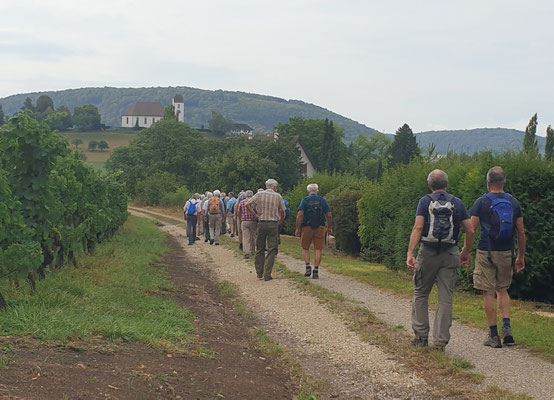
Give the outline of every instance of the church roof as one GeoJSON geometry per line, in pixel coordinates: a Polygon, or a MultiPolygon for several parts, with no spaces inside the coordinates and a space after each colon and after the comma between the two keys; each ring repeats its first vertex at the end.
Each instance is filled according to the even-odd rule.
{"type": "Polygon", "coordinates": [[[231,127],[231,131],[251,131],[253,130],[249,125],[241,123],[234,123],[232,129],[231,127]]]}
{"type": "Polygon", "coordinates": [[[155,102],[136,102],[123,116],[148,116],[163,117],[165,112],[165,108],[162,104],[155,102]]]}
{"type": "Polygon", "coordinates": [[[176,94],[174,97],[174,102],[179,103],[184,103],[184,99],[182,95],[180,94],[176,94]]]}

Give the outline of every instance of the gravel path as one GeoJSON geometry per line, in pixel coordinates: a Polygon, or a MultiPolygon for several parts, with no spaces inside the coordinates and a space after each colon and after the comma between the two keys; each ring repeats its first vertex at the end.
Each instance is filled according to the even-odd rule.
{"type": "MultiPolygon", "coordinates": [[[[303,369],[314,378],[327,384],[329,391],[326,398],[357,399],[427,399],[440,397],[425,381],[393,359],[378,347],[362,341],[356,334],[349,330],[337,315],[323,306],[313,297],[300,292],[288,279],[275,278],[270,282],[259,281],[255,275],[253,265],[247,263],[223,246],[211,246],[200,241],[193,246],[187,246],[184,229],[173,225],[167,225],[161,228],[176,237],[181,243],[188,256],[198,263],[203,263],[213,270],[219,280],[231,282],[239,288],[240,295],[262,320],[271,326],[271,336],[281,344],[293,348],[292,352],[303,369]]],[[[145,214],[132,210],[133,215],[153,218],[145,214]]]]}
{"type": "MultiPolygon", "coordinates": [[[[532,396],[536,399],[550,400],[554,398],[554,364],[533,356],[525,349],[514,347],[504,347],[500,349],[495,349],[483,346],[483,342],[486,335],[483,330],[469,327],[453,321],[451,332],[451,340],[446,350],[449,354],[463,358],[475,365],[475,371],[483,374],[486,378],[483,386],[493,385],[516,392],[522,392],[532,396]]],[[[411,333],[411,301],[398,297],[357,281],[353,278],[331,273],[321,267],[320,279],[311,282],[342,294],[346,297],[362,303],[371,310],[381,319],[393,326],[403,326],[406,331],[411,333]]],[[[279,253],[278,260],[286,265],[289,269],[303,273],[305,269],[304,263],[287,255],[279,253]]],[[[514,332],[516,340],[518,332],[514,332]]]]}
{"type": "MultiPolygon", "coordinates": [[[[403,369],[399,364],[388,359],[386,354],[376,347],[360,341],[354,333],[350,332],[338,318],[311,298],[298,292],[287,280],[275,280],[268,284],[257,281],[251,267],[246,265],[244,261],[230,256],[230,252],[222,247],[208,246],[200,244],[185,249],[200,259],[210,255],[214,259],[213,268],[220,278],[237,284],[246,300],[273,320],[279,331],[296,338],[307,345],[312,353],[323,355],[332,363],[351,365],[351,382],[361,382],[363,376],[374,388],[364,392],[352,392],[351,396],[388,398],[410,394],[420,397],[432,396],[431,392],[424,394],[421,380],[403,369]],[[393,392],[387,392],[391,385],[395,388],[393,392]]],[[[485,375],[484,387],[493,385],[519,393],[523,392],[537,399],[554,399],[554,365],[531,355],[524,348],[506,347],[498,350],[482,346],[485,335],[483,330],[465,326],[454,321],[451,331],[453,337],[446,350],[449,354],[463,358],[475,365],[475,371],[485,375]]],[[[357,281],[352,278],[330,273],[321,267],[320,279],[313,282],[363,304],[380,318],[393,326],[403,326],[407,332],[411,332],[411,302],[357,281]]],[[[279,252],[278,260],[292,270],[304,273],[304,263],[279,252]]],[[[169,226],[165,228],[177,235],[183,229],[169,226]]],[[[352,383],[354,391],[361,389],[352,383]]]]}

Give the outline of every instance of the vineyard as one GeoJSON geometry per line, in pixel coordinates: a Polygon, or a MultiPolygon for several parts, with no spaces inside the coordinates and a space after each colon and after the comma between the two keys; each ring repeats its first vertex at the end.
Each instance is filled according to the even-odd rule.
{"type": "MultiPolygon", "coordinates": [[[[45,279],[49,271],[67,265],[77,266],[75,254],[82,250],[92,253],[97,243],[110,239],[127,218],[127,197],[123,187],[114,175],[109,176],[92,168],[81,161],[77,152],[71,151],[66,138],[56,131],[52,131],[45,123],[39,123],[28,114],[18,114],[0,129],[0,279],[8,279],[18,288],[21,280],[26,280],[33,291],[37,279],[45,279]]],[[[0,308],[6,308],[6,301],[0,292],[0,308]]]]}

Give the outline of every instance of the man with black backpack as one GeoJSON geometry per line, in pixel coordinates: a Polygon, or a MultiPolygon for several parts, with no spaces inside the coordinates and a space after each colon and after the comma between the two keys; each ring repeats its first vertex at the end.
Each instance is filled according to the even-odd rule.
{"type": "Polygon", "coordinates": [[[427,179],[428,185],[432,193],[421,198],[418,205],[415,222],[410,239],[406,264],[410,271],[414,272],[414,296],[412,306],[412,326],[415,336],[412,344],[417,347],[428,347],[429,323],[428,298],[435,282],[438,288],[438,306],[435,317],[433,331],[433,347],[438,350],[444,350],[450,339],[450,329],[452,322],[452,301],[454,288],[457,282],[460,264],[468,267],[471,262],[470,250],[474,240],[474,229],[467,211],[461,200],[447,193],[448,177],[444,171],[437,169],[431,172],[427,179]],[[458,239],[461,226],[466,231],[464,248],[460,254],[458,246],[458,239]],[[417,258],[415,258],[415,250],[419,241],[421,244],[417,258]]]}
{"type": "Polygon", "coordinates": [[[513,345],[514,341],[511,328],[510,315],[510,297],[507,291],[511,283],[514,264],[517,272],[521,272],[525,267],[525,255],[526,239],[524,230],[523,215],[519,202],[509,194],[504,192],[505,180],[505,173],[501,167],[492,167],[487,174],[487,181],[488,193],[476,200],[471,211],[471,220],[475,230],[481,225],[481,235],[476,254],[475,269],[473,274],[474,288],[483,291],[483,297],[485,313],[488,321],[490,332],[483,345],[495,348],[500,348],[504,345],[513,345]],[[503,339],[501,343],[497,326],[497,301],[503,322],[502,333],[503,339]],[[514,235],[517,231],[518,252],[517,259],[514,258],[514,235]]]}
{"type": "Polygon", "coordinates": [[[322,197],[318,195],[318,185],[314,183],[307,186],[308,196],[301,201],[298,210],[296,222],[296,236],[301,238],[301,244],[303,256],[306,266],[305,276],[314,279],[319,279],[319,267],[321,262],[323,249],[325,245],[325,222],[327,222],[327,233],[332,235],[332,216],[330,208],[326,200],[322,197]],[[313,241],[315,256],[313,273],[310,263],[310,247],[313,241]]]}

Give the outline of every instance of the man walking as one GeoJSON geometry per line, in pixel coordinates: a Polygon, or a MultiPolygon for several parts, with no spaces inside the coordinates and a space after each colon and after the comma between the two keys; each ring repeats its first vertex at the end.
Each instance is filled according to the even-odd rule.
{"type": "Polygon", "coordinates": [[[326,199],[318,195],[318,185],[314,183],[307,185],[308,196],[303,199],[299,205],[296,222],[296,236],[301,238],[302,253],[306,266],[305,276],[314,279],[319,279],[319,267],[321,262],[323,249],[325,245],[325,222],[327,222],[327,233],[332,235],[332,216],[331,211],[326,199]],[[310,262],[310,247],[312,243],[314,244],[315,256],[313,274],[310,262]]]}
{"type": "Polygon", "coordinates": [[[278,248],[279,234],[279,226],[285,218],[285,206],[282,196],[277,192],[278,182],[273,179],[266,180],[266,190],[256,193],[246,204],[248,211],[258,219],[256,246],[255,266],[258,279],[263,279],[267,281],[273,280],[271,275],[278,248]],[[266,241],[268,247],[266,256],[266,241]]]}
{"type": "Polygon", "coordinates": [[[203,221],[204,227],[204,234],[205,238],[204,242],[207,243],[206,242],[210,241],[209,222],[209,200],[213,197],[213,193],[207,191],[205,195],[205,198],[201,204],[201,209],[202,209],[201,213],[203,221]]]}
{"type": "Polygon", "coordinates": [[[481,226],[481,235],[476,254],[475,267],[473,275],[474,288],[483,291],[484,308],[490,331],[483,345],[495,348],[500,348],[504,345],[513,345],[514,341],[511,328],[510,313],[510,298],[508,290],[512,280],[513,267],[515,262],[516,272],[521,272],[525,267],[525,260],[526,240],[523,219],[523,214],[519,203],[513,196],[504,192],[505,180],[505,173],[501,167],[492,167],[487,174],[487,181],[488,193],[476,200],[471,211],[471,221],[475,229],[481,226]],[[503,339],[501,343],[497,326],[497,301],[503,322],[502,331],[503,339]],[[514,235],[517,231],[518,255],[514,261],[514,235]]]}
{"type": "Polygon", "coordinates": [[[187,235],[189,239],[189,245],[193,245],[196,239],[196,233],[197,221],[198,215],[201,209],[200,207],[199,194],[194,194],[186,203],[184,207],[184,211],[185,217],[187,224],[187,235]]]}
{"type": "Polygon", "coordinates": [[[237,201],[235,197],[233,192],[229,192],[229,198],[226,204],[226,211],[227,209],[226,217],[226,222],[229,230],[230,236],[230,237],[234,237],[236,232],[235,231],[235,221],[234,223],[235,208],[237,201]]]}
{"type": "Polygon", "coordinates": [[[245,199],[241,201],[238,205],[235,205],[237,221],[241,226],[243,242],[243,248],[245,255],[245,259],[254,256],[255,252],[257,221],[254,215],[250,213],[246,205],[253,196],[253,192],[251,190],[247,190],[245,194],[245,199]]]}
{"type": "Polygon", "coordinates": [[[208,216],[209,223],[210,241],[210,245],[214,244],[219,246],[219,241],[222,225],[222,219],[225,214],[225,208],[223,202],[221,198],[221,194],[219,190],[214,190],[213,195],[206,204],[207,204],[208,216]]]}
{"type": "Polygon", "coordinates": [[[469,266],[471,262],[470,250],[474,240],[474,229],[466,209],[460,199],[447,193],[448,177],[444,171],[437,169],[428,174],[428,185],[432,193],[421,198],[418,205],[415,222],[410,239],[406,262],[407,266],[414,274],[414,295],[412,307],[412,326],[415,336],[412,344],[417,347],[422,346],[428,346],[429,323],[428,298],[433,286],[437,283],[439,300],[434,322],[433,333],[433,347],[438,350],[444,350],[450,339],[450,329],[452,322],[452,303],[453,293],[458,277],[460,263],[465,266],[469,266]],[[459,253],[458,244],[459,231],[462,225],[466,233],[463,251],[459,253]],[[416,259],[414,255],[417,245],[421,240],[421,245],[416,259]]]}

